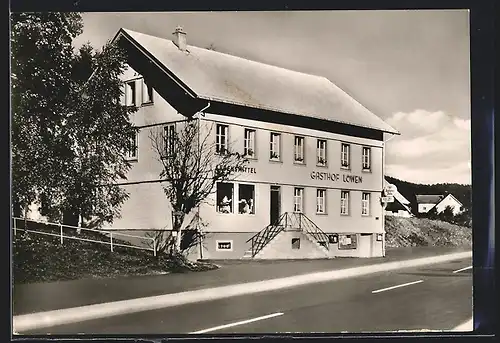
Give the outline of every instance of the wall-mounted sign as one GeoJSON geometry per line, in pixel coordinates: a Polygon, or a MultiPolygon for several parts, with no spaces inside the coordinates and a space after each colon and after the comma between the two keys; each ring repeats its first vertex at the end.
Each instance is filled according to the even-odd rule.
{"type": "Polygon", "coordinates": [[[394,196],[384,196],[386,197],[381,197],[381,202],[384,203],[393,203],[394,201],[394,196]]]}
{"type": "Polygon", "coordinates": [[[378,233],[376,237],[377,242],[378,241],[382,241],[383,239],[383,234],[379,233],[378,233]]]}
{"type": "Polygon", "coordinates": [[[254,167],[230,167],[230,171],[233,172],[240,172],[245,173],[256,174],[256,168],[254,167]]]}
{"type": "Polygon", "coordinates": [[[389,196],[394,196],[397,191],[397,186],[396,186],[392,184],[388,184],[384,189],[384,195],[389,196]]]}
{"type": "Polygon", "coordinates": [[[356,234],[349,234],[345,235],[339,235],[339,250],[357,249],[357,243],[356,234]]]}
{"type": "Polygon", "coordinates": [[[341,181],[345,183],[362,183],[363,181],[362,177],[361,176],[346,174],[332,173],[326,172],[312,171],[310,174],[310,178],[314,180],[323,180],[335,182],[341,181]]]}

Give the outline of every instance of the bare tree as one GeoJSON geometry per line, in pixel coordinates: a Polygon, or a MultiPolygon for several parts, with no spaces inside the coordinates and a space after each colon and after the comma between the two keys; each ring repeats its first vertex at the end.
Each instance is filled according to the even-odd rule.
{"type": "Polygon", "coordinates": [[[150,139],[154,150],[163,167],[159,177],[165,181],[161,184],[166,197],[170,203],[173,214],[172,222],[173,230],[176,234],[175,243],[167,241],[172,237],[163,234],[159,243],[159,252],[171,247],[172,253],[181,251],[182,227],[186,216],[199,207],[202,203],[206,203],[209,195],[213,193],[218,182],[225,182],[233,180],[249,161],[241,154],[231,150],[229,142],[216,144],[216,138],[212,134],[214,124],[202,123],[200,119],[191,119],[184,121],[178,122],[173,126],[156,127],[150,131],[150,139]]]}

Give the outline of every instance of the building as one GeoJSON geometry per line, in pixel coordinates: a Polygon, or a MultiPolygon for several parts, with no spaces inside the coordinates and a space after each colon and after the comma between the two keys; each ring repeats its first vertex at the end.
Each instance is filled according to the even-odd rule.
{"type": "MultiPolygon", "coordinates": [[[[399,191],[396,191],[394,195],[394,202],[387,204],[385,208],[385,215],[390,216],[406,217],[406,218],[414,216],[411,209],[411,205],[410,201],[405,198],[399,191]]],[[[390,183],[384,180],[384,188],[390,183]]]]}
{"type": "Polygon", "coordinates": [[[451,207],[455,216],[463,211],[463,204],[450,193],[445,195],[416,195],[416,201],[418,208],[418,213],[422,214],[427,213],[431,210],[435,208],[437,213],[443,212],[447,206],[451,207]]]}
{"type": "Polygon", "coordinates": [[[249,157],[249,164],[232,183],[217,184],[214,196],[198,209],[199,216],[208,224],[203,242],[190,253],[196,258],[211,259],[268,258],[327,258],[337,256],[371,257],[384,255],[384,212],[380,200],[384,178],[384,135],[400,134],[327,79],[281,68],[210,50],[187,45],[186,33],[177,27],[171,40],[123,29],[113,38],[127,52],[129,69],[122,75],[125,89],[123,101],[140,107],[132,117],[133,124],[139,129],[130,158],[134,164],[123,186],[131,196],[122,208],[122,217],[113,222],[116,228],[171,228],[172,213],[158,181],[162,167],[151,148],[150,131],[158,129],[177,130],[188,117],[214,129],[210,138],[223,148],[229,144],[249,157]],[[250,205],[241,210],[239,204],[243,200],[250,205]]]}

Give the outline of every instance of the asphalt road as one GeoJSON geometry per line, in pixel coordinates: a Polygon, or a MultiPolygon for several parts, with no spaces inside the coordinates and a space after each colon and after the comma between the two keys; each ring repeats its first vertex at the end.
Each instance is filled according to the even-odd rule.
{"type": "Polygon", "coordinates": [[[327,332],[331,333],[350,332],[376,332],[402,330],[449,330],[472,318],[472,269],[458,270],[472,266],[472,262],[470,258],[440,264],[375,274],[367,276],[309,285],[277,291],[181,306],[65,325],[29,332],[24,332],[20,334],[75,334],[79,333],[96,334],[170,334],[197,333],[215,334],[244,333],[327,332]]]}

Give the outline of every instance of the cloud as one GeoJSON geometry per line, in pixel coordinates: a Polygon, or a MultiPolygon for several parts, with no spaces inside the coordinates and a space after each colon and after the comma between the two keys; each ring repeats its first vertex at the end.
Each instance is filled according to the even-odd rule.
{"type": "Polygon", "coordinates": [[[470,133],[470,119],[462,119],[451,116],[442,111],[431,112],[419,109],[409,113],[397,112],[386,121],[401,133],[401,136],[396,137],[387,143],[387,174],[408,181],[426,183],[434,183],[455,182],[467,184],[471,184],[470,153],[471,148],[470,133]]]}

